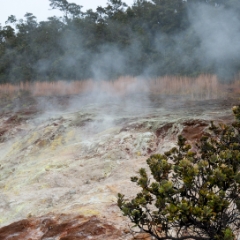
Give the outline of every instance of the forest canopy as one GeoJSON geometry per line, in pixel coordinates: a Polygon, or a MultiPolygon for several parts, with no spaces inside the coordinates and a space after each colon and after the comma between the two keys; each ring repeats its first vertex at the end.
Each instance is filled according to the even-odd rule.
{"type": "Polygon", "coordinates": [[[216,74],[223,80],[230,80],[240,71],[240,2],[236,0],[206,0],[136,0],[131,7],[120,0],[109,0],[105,7],[100,6],[95,10],[82,11],[82,6],[63,0],[49,0],[51,9],[59,9],[62,13],[62,17],[51,16],[45,21],[38,22],[36,17],[31,13],[26,13],[23,19],[16,19],[14,15],[9,16],[4,26],[0,26],[0,83],[10,82],[15,83],[22,81],[48,80],[50,81],[62,79],[67,80],[79,80],[91,78],[96,79],[113,79],[123,75],[153,77],[167,75],[181,75],[196,76],[203,73],[216,74]]]}

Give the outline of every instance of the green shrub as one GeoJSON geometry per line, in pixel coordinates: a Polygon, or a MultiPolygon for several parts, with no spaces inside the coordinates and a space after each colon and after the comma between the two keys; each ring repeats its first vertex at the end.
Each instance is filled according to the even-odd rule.
{"type": "Polygon", "coordinates": [[[236,118],[236,121],[230,125],[220,124],[217,126],[211,123],[209,130],[200,140],[193,149],[182,136],[178,136],[178,145],[162,155],[156,154],[147,159],[147,163],[150,169],[151,177],[148,175],[146,170],[142,168],[139,171],[139,176],[132,177],[131,181],[136,183],[142,190],[129,202],[122,193],[118,195],[118,205],[126,217],[127,215],[133,224],[141,230],[150,234],[157,239],[198,239],[231,240],[236,239],[236,232],[240,225],[240,148],[240,116],[240,106],[232,108],[236,118]]]}

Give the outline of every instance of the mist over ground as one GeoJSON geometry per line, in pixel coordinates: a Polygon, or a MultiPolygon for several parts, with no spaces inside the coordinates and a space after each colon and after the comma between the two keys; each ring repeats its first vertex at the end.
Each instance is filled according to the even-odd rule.
{"type": "Polygon", "coordinates": [[[23,20],[18,20],[11,15],[5,25],[0,27],[0,213],[0,239],[63,239],[88,238],[111,240],[121,239],[133,240],[132,234],[129,230],[129,220],[123,216],[116,203],[119,191],[131,199],[140,189],[131,185],[130,178],[146,165],[146,159],[153,154],[161,154],[175,146],[178,140],[177,136],[182,135],[193,147],[192,151],[205,133],[209,134],[208,126],[212,120],[217,124],[232,123],[234,119],[230,109],[239,103],[240,83],[239,77],[240,63],[240,4],[239,0],[224,1],[220,0],[136,0],[132,6],[127,6],[120,0],[110,0],[105,7],[98,7],[96,11],[88,10],[83,12],[80,6],[64,0],[49,0],[50,6],[62,10],[62,17],[51,17],[47,21],[37,22],[33,14],[27,12],[23,20]]]}
{"type": "Polygon", "coordinates": [[[9,82],[16,83],[21,81],[58,80],[76,80],[91,79],[100,80],[115,79],[121,76],[140,76],[144,78],[150,78],[167,75],[188,76],[197,76],[201,74],[216,74],[221,81],[231,81],[239,74],[240,22],[239,15],[240,9],[238,1],[191,1],[173,0],[137,1],[131,6],[127,6],[121,1],[110,0],[105,7],[98,7],[96,11],[88,10],[83,13],[78,5],[69,3],[61,5],[61,1],[56,5],[57,1],[51,0],[50,4],[63,11],[63,18],[51,17],[47,21],[37,22],[33,14],[27,13],[23,20],[17,20],[14,16],[10,16],[5,26],[0,28],[0,83],[9,82]]]}

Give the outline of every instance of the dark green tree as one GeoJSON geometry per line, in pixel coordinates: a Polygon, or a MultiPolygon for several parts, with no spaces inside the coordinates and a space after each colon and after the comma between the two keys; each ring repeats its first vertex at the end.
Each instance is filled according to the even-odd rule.
{"type": "Polygon", "coordinates": [[[209,128],[209,132],[204,135],[193,151],[192,148],[181,135],[178,139],[178,146],[174,148],[162,155],[158,154],[151,156],[147,161],[152,177],[149,176],[144,168],[139,170],[139,176],[130,178],[142,189],[131,201],[125,199],[124,195],[119,194],[118,201],[118,205],[122,211],[139,229],[152,235],[157,239],[169,239],[222,240],[232,240],[236,239],[236,231],[240,226],[240,116],[240,107],[236,105],[233,109],[237,121],[230,125],[221,124],[217,126],[212,123],[209,128]]]}
{"type": "Polygon", "coordinates": [[[13,24],[17,22],[17,20],[15,16],[14,15],[10,15],[8,18],[8,20],[4,23],[9,24],[7,23],[13,24]]]}
{"type": "MultiPolygon", "coordinates": [[[[121,75],[128,75],[133,76],[146,75],[151,78],[166,75],[181,75],[196,76],[200,74],[217,74],[224,80],[231,80],[238,74],[240,67],[237,55],[238,48],[236,44],[236,53],[232,58],[228,57],[225,61],[205,58],[201,51],[202,41],[197,30],[191,24],[190,16],[197,12],[201,4],[208,5],[216,12],[224,10],[232,12],[235,20],[236,39],[238,35],[238,26],[240,9],[239,0],[190,0],[186,1],[178,0],[135,0],[132,6],[127,6],[123,0],[109,0],[105,7],[98,7],[95,11],[90,9],[83,12],[81,6],[64,0],[49,0],[50,6],[54,9],[58,9],[63,13],[63,17],[52,17],[45,21],[38,22],[35,16],[30,13],[26,13],[23,19],[17,20],[15,16],[10,15],[6,22],[6,26],[0,26],[0,82],[12,82],[42,80],[69,79],[83,79],[96,77],[93,65],[103,56],[110,56],[118,50],[120,59],[124,63],[122,67],[112,65],[116,71],[107,66],[103,69],[105,79],[116,78],[121,75]]],[[[229,21],[226,17],[223,21],[229,21]]]]}
{"type": "Polygon", "coordinates": [[[66,22],[69,18],[70,17],[77,17],[81,15],[81,10],[82,6],[80,6],[74,3],[70,3],[66,0],[48,0],[50,1],[50,5],[52,8],[53,9],[58,9],[64,13],[64,17],[66,20],[66,22]]]}

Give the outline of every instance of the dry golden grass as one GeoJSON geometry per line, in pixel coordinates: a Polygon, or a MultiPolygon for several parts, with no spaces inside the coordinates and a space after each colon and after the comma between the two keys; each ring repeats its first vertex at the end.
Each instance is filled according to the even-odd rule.
{"type": "Polygon", "coordinates": [[[157,94],[176,95],[184,96],[189,97],[193,99],[213,99],[225,96],[226,92],[223,85],[219,83],[216,76],[212,75],[202,75],[196,78],[182,77],[170,77],[168,76],[155,80],[155,84],[150,85],[151,91],[157,94]]]}
{"type": "Polygon", "coordinates": [[[212,99],[225,97],[231,94],[240,94],[240,79],[236,79],[232,84],[221,84],[215,75],[201,75],[197,78],[181,77],[167,76],[154,79],[143,79],[132,77],[122,77],[113,81],[96,81],[92,80],[76,81],[66,82],[68,81],[45,82],[21,83],[16,85],[10,84],[0,84],[0,96],[4,97],[6,95],[10,96],[18,94],[20,92],[28,92],[34,96],[66,95],[72,95],[91,92],[92,91],[100,92],[115,95],[122,95],[134,93],[141,93],[145,92],[154,94],[173,95],[181,96],[193,99],[212,99]]]}

